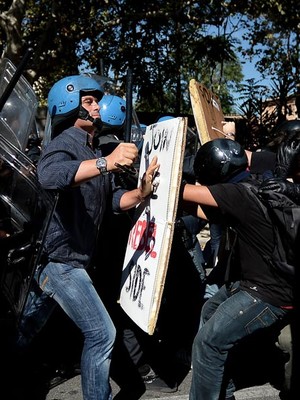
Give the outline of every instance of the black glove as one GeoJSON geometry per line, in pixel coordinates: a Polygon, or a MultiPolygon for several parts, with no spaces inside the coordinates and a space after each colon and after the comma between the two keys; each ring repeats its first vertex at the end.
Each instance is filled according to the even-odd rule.
{"type": "Polygon", "coordinates": [[[290,160],[291,156],[290,152],[286,152],[286,151],[283,146],[280,146],[277,153],[276,160],[276,165],[274,171],[274,175],[279,178],[286,179],[288,176],[288,172],[290,169],[290,160]]]}
{"type": "Polygon", "coordinates": [[[290,198],[294,203],[299,204],[300,204],[300,184],[296,184],[282,179],[276,178],[272,178],[265,181],[261,184],[259,188],[258,193],[263,196],[269,191],[273,191],[274,192],[283,194],[290,198]]]}

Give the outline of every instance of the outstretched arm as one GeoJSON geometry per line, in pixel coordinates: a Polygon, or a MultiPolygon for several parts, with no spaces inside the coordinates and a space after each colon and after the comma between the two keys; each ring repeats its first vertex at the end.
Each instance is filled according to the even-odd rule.
{"type": "MultiPolygon", "coordinates": [[[[129,167],[131,167],[138,155],[138,151],[136,145],[132,143],[120,143],[115,149],[112,153],[104,157],[107,162],[107,171],[114,172],[119,172],[119,169],[116,164],[120,164],[129,167]]],[[[74,178],[74,186],[79,185],[99,175],[100,173],[96,166],[96,159],[82,161],[80,165],[74,178]]]]}
{"type": "Polygon", "coordinates": [[[186,182],[182,182],[180,192],[180,198],[187,204],[182,208],[186,209],[187,208],[191,214],[196,215],[201,218],[205,220],[209,220],[206,215],[201,206],[202,205],[206,205],[214,207],[218,207],[217,203],[206,186],[187,184],[186,182]],[[196,206],[191,208],[191,204],[192,205],[196,206]]]}
{"type": "Polygon", "coordinates": [[[196,203],[201,206],[201,205],[205,205],[214,207],[218,207],[218,206],[214,198],[209,190],[207,186],[197,185],[186,184],[183,191],[183,200],[196,203]]]}

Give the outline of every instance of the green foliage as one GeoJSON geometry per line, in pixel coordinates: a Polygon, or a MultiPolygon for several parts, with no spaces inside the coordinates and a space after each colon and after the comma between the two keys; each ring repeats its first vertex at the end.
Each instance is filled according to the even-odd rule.
{"type": "Polygon", "coordinates": [[[243,49],[242,54],[249,57],[257,56],[259,58],[256,65],[259,72],[264,76],[271,77],[275,80],[280,80],[289,81],[289,85],[290,92],[295,91],[296,86],[299,82],[300,61],[299,58],[300,42],[299,27],[299,2],[294,0],[288,1],[278,1],[271,0],[265,1],[248,2],[248,8],[246,11],[247,20],[244,20],[244,26],[247,27],[247,32],[243,38],[249,43],[249,47],[243,49]]]}
{"type": "MultiPolygon", "coordinates": [[[[203,83],[219,95],[225,114],[234,111],[233,94],[241,84],[243,78],[238,50],[242,51],[242,57],[259,56],[258,69],[274,79],[273,94],[281,97],[294,90],[299,74],[299,36],[298,1],[261,0],[242,2],[235,0],[220,2],[216,0],[151,0],[136,4],[136,0],[71,0],[67,2],[60,0],[17,0],[13,2],[0,0],[0,47],[3,57],[8,56],[15,64],[19,63],[27,47],[33,48],[33,54],[27,66],[26,76],[33,85],[42,103],[46,103],[47,93],[54,82],[64,76],[88,71],[108,76],[116,81],[121,95],[125,93],[126,72],[129,67],[133,70],[134,97],[138,111],[154,111],[164,113],[191,113],[191,108],[188,90],[189,80],[193,78],[203,83]],[[244,38],[250,44],[246,49],[241,47],[242,32],[246,33],[244,38]]],[[[258,113],[254,99],[248,98],[249,113],[258,113]]]]}
{"type": "MultiPolygon", "coordinates": [[[[81,70],[87,70],[104,75],[108,75],[115,79],[124,94],[127,67],[132,68],[134,76],[134,90],[139,108],[146,110],[182,112],[191,109],[187,90],[189,79],[199,76],[199,66],[209,66],[210,72],[224,74],[220,65],[227,61],[236,59],[231,43],[224,36],[208,34],[208,26],[220,27],[224,20],[225,9],[220,6],[218,2],[204,1],[200,4],[196,1],[154,0],[137,4],[134,0],[90,1],[64,1],[27,0],[25,14],[18,19],[22,33],[23,54],[25,45],[34,48],[34,54],[29,66],[30,72],[28,79],[32,82],[40,97],[45,99],[48,91],[55,80],[62,76],[77,73],[81,70]]],[[[1,16],[11,5],[7,2],[1,2],[1,16]]],[[[4,41],[4,34],[2,31],[2,50],[9,44],[4,41]]],[[[20,61],[16,57],[13,62],[20,61]]]]}

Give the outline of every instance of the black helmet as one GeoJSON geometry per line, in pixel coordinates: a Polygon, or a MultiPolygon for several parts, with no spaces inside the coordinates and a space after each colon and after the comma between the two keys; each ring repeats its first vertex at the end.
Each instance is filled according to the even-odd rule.
{"type": "Polygon", "coordinates": [[[194,171],[196,179],[200,184],[209,185],[228,181],[239,173],[246,170],[248,163],[247,155],[239,143],[231,139],[219,138],[207,142],[201,146],[196,155],[194,163],[194,171]]]}
{"type": "Polygon", "coordinates": [[[276,127],[273,131],[272,136],[273,138],[271,142],[269,142],[267,146],[271,148],[271,150],[273,150],[277,151],[280,144],[284,141],[292,134],[296,131],[300,131],[300,119],[295,119],[293,120],[288,120],[284,121],[277,126],[276,127]]]}
{"type": "Polygon", "coordinates": [[[275,176],[281,178],[285,179],[294,175],[300,173],[300,125],[299,127],[289,131],[289,134],[286,138],[280,145],[277,152],[275,172],[275,176]]]}
{"type": "Polygon", "coordinates": [[[288,120],[284,121],[276,128],[276,132],[287,132],[285,131],[291,132],[296,130],[300,130],[300,119],[295,119],[293,120],[288,120]]]}

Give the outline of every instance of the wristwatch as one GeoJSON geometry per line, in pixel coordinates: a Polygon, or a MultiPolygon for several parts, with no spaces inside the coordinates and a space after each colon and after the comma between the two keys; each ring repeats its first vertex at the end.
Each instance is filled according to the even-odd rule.
{"type": "Polygon", "coordinates": [[[103,176],[104,175],[105,175],[109,173],[109,171],[107,171],[107,162],[105,158],[103,157],[101,157],[96,160],[96,166],[103,176]]]}

